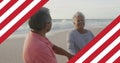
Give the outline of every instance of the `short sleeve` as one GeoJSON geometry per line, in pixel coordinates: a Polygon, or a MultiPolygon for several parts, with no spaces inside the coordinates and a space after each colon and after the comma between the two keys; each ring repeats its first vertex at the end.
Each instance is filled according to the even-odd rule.
{"type": "Polygon", "coordinates": [[[90,31],[89,31],[91,35],[92,39],[93,38],[95,37],[93,33],[90,31]]]}
{"type": "Polygon", "coordinates": [[[73,55],[77,54],[76,53],[75,46],[74,42],[75,44],[75,40],[73,35],[72,32],[70,32],[67,38],[67,48],[69,52],[73,55]]]}

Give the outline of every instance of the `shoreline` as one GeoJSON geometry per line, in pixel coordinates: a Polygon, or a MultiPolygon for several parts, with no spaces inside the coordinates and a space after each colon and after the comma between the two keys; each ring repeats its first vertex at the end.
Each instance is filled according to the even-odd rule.
{"type": "MultiPolygon", "coordinates": [[[[24,36],[18,37],[14,37],[13,35],[13,38],[10,38],[9,36],[9,38],[5,40],[5,42],[0,45],[0,52],[1,50],[0,57],[0,63],[23,63],[23,60],[22,53],[24,41],[27,34],[27,32],[24,36]]],[[[51,35],[47,36],[50,41],[54,44],[66,50],[67,50],[67,44],[66,40],[67,36],[70,31],[71,30],[62,30],[64,31],[59,31],[57,34],[57,32],[54,34],[51,33],[51,35]]],[[[57,55],[56,56],[58,63],[66,63],[68,61],[66,57],[65,56],[57,55]]],[[[94,29],[90,28],[89,30],[91,30],[95,36],[104,28],[92,28],[94,29]]]]}

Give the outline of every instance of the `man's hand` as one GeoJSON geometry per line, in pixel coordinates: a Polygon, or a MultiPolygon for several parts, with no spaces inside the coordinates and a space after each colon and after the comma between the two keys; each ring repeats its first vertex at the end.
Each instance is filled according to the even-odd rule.
{"type": "Polygon", "coordinates": [[[53,47],[54,52],[57,54],[66,56],[69,60],[74,56],[63,49],[55,45],[53,47]]]}
{"type": "Polygon", "coordinates": [[[67,58],[70,60],[74,55],[73,55],[69,53],[68,52],[67,58]]]}

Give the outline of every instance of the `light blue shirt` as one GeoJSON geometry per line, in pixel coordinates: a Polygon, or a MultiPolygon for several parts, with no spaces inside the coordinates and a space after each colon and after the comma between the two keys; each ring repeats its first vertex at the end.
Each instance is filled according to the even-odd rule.
{"type": "Polygon", "coordinates": [[[67,43],[68,41],[68,51],[72,54],[74,55],[79,51],[90,41],[94,38],[94,36],[92,32],[88,30],[86,30],[88,31],[84,34],[79,33],[77,30],[72,30],[69,35],[68,38],[67,43]]]}

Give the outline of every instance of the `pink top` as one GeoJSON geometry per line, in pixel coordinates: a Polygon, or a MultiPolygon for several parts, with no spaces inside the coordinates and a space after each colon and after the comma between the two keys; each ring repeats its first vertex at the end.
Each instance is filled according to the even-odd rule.
{"type": "Polygon", "coordinates": [[[38,34],[31,32],[30,32],[27,37],[25,41],[23,52],[24,62],[27,63],[57,63],[56,58],[54,54],[53,48],[52,50],[53,45],[47,38],[43,37],[38,34]]]}

